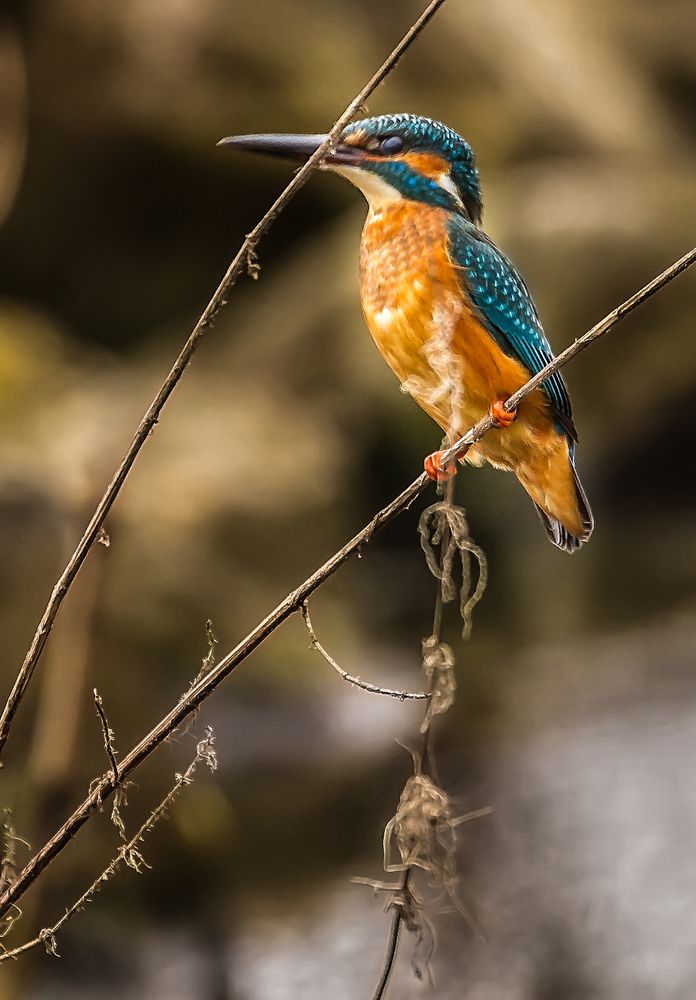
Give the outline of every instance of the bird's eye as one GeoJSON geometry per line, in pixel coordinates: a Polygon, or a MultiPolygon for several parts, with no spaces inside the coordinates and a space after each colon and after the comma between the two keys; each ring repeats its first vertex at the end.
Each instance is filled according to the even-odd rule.
{"type": "Polygon", "coordinates": [[[391,155],[402,151],[404,147],[404,140],[399,136],[393,135],[385,138],[381,141],[379,149],[383,155],[391,155]]]}

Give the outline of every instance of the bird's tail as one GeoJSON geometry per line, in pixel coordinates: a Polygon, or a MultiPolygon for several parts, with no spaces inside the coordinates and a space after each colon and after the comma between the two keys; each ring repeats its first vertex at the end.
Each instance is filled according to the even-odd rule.
{"type": "Polygon", "coordinates": [[[538,503],[534,503],[541,520],[552,543],[560,549],[570,553],[577,551],[590,537],[594,528],[594,518],[587,497],[576,470],[572,450],[570,450],[569,459],[569,470],[571,475],[576,509],[572,513],[572,528],[567,517],[562,521],[551,512],[543,507],[538,503]]]}

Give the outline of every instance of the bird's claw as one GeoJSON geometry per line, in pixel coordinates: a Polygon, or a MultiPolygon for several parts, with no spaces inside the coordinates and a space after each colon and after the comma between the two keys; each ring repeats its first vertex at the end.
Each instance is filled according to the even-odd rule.
{"type": "Polygon", "coordinates": [[[499,428],[507,428],[515,421],[517,414],[517,410],[507,410],[505,407],[505,400],[499,399],[494,402],[490,408],[490,416],[494,425],[499,428]]]}
{"type": "Polygon", "coordinates": [[[424,461],[424,469],[429,478],[437,482],[445,482],[451,479],[456,473],[456,460],[451,459],[445,464],[442,459],[446,452],[441,450],[433,453],[427,456],[424,461]]]}

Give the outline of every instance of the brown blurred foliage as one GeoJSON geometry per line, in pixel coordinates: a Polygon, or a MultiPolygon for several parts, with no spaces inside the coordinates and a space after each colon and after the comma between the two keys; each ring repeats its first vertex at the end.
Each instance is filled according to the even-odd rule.
{"type": "MultiPolygon", "coordinates": [[[[693,753],[696,544],[692,469],[696,375],[692,276],[687,274],[567,370],[581,434],[579,461],[599,526],[590,545],[572,560],[552,550],[513,479],[486,469],[460,475],[457,494],[490,561],[490,586],[465,649],[453,634],[460,693],[441,737],[443,782],[468,808],[494,802],[496,814],[463,834],[471,896],[491,944],[487,951],[450,917],[441,917],[437,997],[499,998],[688,996],[696,967],[679,931],[696,910],[696,869],[687,849],[696,809],[685,763],[693,753]]],[[[14,0],[0,12],[0,564],[3,690],[8,689],[50,588],[146,405],[237,246],[286,180],[289,167],[216,150],[218,137],[243,131],[325,129],[419,11],[413,2],[226,0],[14,0]]],[[[225,649],[416,473],[439,433],[398,388],[368,339],[358,308],[356,257],[364,207],[347,184],[316,176],[280,219],[260,250],[261,279],[239,286],[148,443],[108,524],[111,547],[97,547],[69,599],[9,742],[2,797],[20,834],[38,847],[106,763],[89,693],[99,687],[121,751],[128,748],[184,690],[206,652],[207,617],[225,649]]],[[[415,733],[417,710],[345,689],[311,652],[299,620],[290,623],[222,689],[191,730],[143,770],[124,817],[132,830],[186,759],[206,721],[215,726],[221,771],[192,785],[144,850],[153,872],[120,876],[60,938],[61,962],[36,953],[4,973],[0,997],[352,997],[366,995],[383,948],[384,916],[346,877],[379,872],[381,828],[394,809],[410,761],[393,743],[415,733]]],[[[526,274],[554,346],[563,346],[691,245],[696,207],[694,8],[685,2],[451,0],[370,105],[370,111],[409,110],[446,120],[477,149],[486,202],[486,228],[526,274]]],[[[413,686],[434,591],[416,539],[416,510],[405,516],[326,588],[312,607],[324,641],[344,667],[371,679],[413,686]]],[[[20,936],[59,914],[113,853],[115,833],[105,815],[86,830],[28,903],[20,936]]],[[[405,965],[393,996],[422,996],[405,965]]]]}

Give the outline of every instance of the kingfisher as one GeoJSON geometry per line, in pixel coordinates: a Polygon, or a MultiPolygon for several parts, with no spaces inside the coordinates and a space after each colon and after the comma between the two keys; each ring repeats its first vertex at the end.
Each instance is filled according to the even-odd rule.
{"type": "MultiPolygon", "coordinates": [[[[364,195],[369,205],[360,248],[360,293],[365,320],[377,347],[405,390],[442,429],[452,444],[488,412],[495,426],[458,460],[513,472],[531,498],[553,545],[573,553],[591,536],[594,518],[575,467],[576,432],[567,386],[559,371],[550,376],[512,411],[505,407],[505,400],[555,357],[527,286],[515,267],[481,228],[483,206],[479,175],[471,145],[445,124],[409,112],[365,118],[348,124],[321,160],[320,167],[349,179],[364,195]]],[[[305,161],[329,138],[325,135],[259,134],[227,137],[217,145],[305,161]]],[[[453,476],[457,463],[445,464],[442,450],[425,458],[424,469],[434,481],[453,476]]]]}

